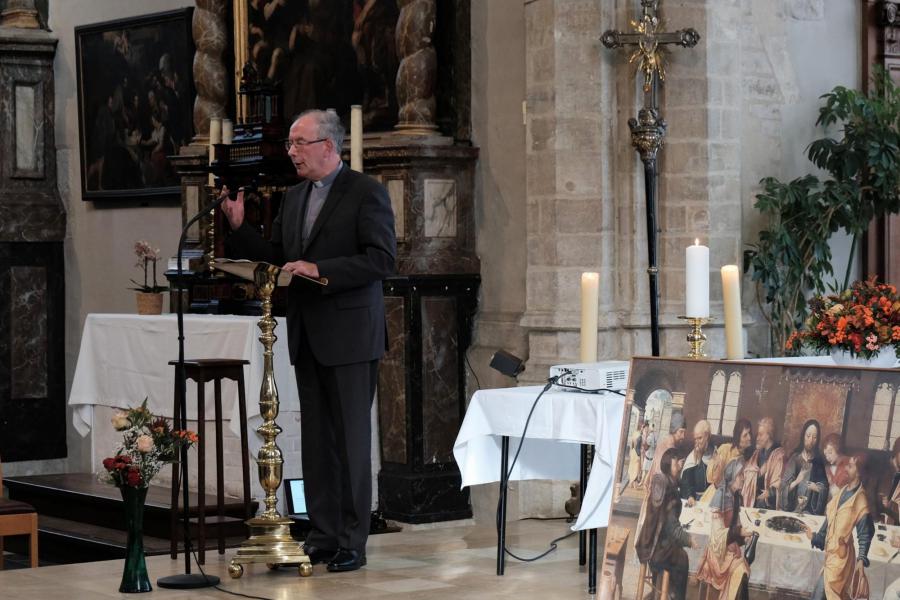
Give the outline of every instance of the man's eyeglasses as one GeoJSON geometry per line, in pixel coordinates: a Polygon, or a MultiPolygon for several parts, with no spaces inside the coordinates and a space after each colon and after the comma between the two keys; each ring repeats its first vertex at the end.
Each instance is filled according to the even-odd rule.
{"type": "Polygon", "coordinates": [[[301,147],[306,146],[324,141],[329,138],[321,138],[309,141],[303,140],[291,140],[289,139],[284,142],[285,150],[290,151],[292,147],[301,147]]]}

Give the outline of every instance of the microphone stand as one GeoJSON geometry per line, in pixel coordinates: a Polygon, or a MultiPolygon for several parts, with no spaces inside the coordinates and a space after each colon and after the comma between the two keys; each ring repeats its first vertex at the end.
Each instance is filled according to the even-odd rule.
{"type": "MultiPolygon", "coordinates": [[[[179,589],[193,589],[216,586],[221,582],[218,576],[191,573],[191,547],[189,527],[189,502],[187,446],[183,444],[180,449],[182,495],[183,501],[183,521],[185,573],[159,578],[156,583],[160,588],[179,589]]],[[[229,195],[223,195],[191,218],[183,228],[177,250],[177,283],[179,294],[177,305],[178,357],[176,376],[180,401],[180,425],[185,429],[187,424],[184,343],[183,294],[185,290],[183,283],[182,254],[188,230],[197,221],[220,206],[229,195]]],[[[203,439],[198,443],[204,443],[203,439]]]]}

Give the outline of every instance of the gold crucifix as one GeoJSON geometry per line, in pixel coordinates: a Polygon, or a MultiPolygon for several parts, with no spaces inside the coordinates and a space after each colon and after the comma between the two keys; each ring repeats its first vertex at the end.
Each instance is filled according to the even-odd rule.
{"type": "Polygon", "coordinates": [[[661,81],[665,81],[665,63],[662,44],[676,44],[686,48],[693,48],[701,38],[694,28],[681,29],[674,32],[661,32],[663,25],[657,14],[659,0],[641,0],[642,14],[640,20],[629,20],[634,33],[627,33],[608,29],[600,39],[606,48],[616,48],[632,45],[636,47],[629,58],[629,63],[637,63],[638,69],[643,75],[644,80],[643,87],[645,93],[650,93],[657,77],[661,81]]]}
{"type": "Polygon", "coordinates": [[[640,20],[631,20],[632,34],[609,29],[600,38],[604,46],[611,49],[629,46],[636,46],[629,59],[629,63],[637,63],[638,69],[643,76],[644,104],[637,117],[628,121],[632,136],[632,144],[639,153],[645,169],[645,187],[648,242],[648,270],[650,289],[651,347],[653,356],[659,356],[659,313],[656,204],[657,188],[657,154],[663,142],[667,125],[660,116],[657,103],[657,90],[659,83],[665,80],[665,68],[663,56],[663,44],[677,44],[686,48],[692,48],[699,42],[700,36],[694,28],[688,28],[669,33],[660,31],[662,27],[657,11],[659,0],[641,0],[642,14],[640,20]]]}

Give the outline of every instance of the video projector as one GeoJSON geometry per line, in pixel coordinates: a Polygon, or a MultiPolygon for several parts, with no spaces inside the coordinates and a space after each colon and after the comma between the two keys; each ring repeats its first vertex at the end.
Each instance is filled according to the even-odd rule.
{"type": "Polygon", "coordinates": [[[582,363],[550,366],[550,378],[559,376],[556,387],[569,391],[586,391],[623,390],[627,385],[629,366],[629,361],[603,361],[594,363],[582,363]]]}

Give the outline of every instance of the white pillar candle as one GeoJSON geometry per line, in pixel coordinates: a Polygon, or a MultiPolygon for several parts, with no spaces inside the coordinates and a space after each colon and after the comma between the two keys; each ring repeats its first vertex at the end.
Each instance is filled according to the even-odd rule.
{"type": "Polygon", "coordinates": [[[686,301],[685,316],[695,318],[709,318],[709,248],[699,244],[699,240],[695,240],[695,244],[686,248],[685,281],[686,285],[685,294],[686,301]]]}
{"type": "Polygon", "coordinates": [[[362,111],[360,105],[351,105],[351,140],[350,165],[351,169],[358,172],[362,172],[363,168],[362,139],[362,111]]]}
{"type": "Polygon", "coordinates": [[[233,140],[233,122],[229,119],[223,119],[221,123],[221,135],[223,144],[231,144],[233,140]]]}
{"type": "Polygon", "coordinates": [[[741,304],[740,287],[740,273],[737,265],[726,265],[721,268],[721,273],[723,290],[726,346],[726,359],[739,360],[744,358],[743,349],[741,304]]]}
{"type": "Polygon", "coordinates": [[[599,288],[599,274],[595,272],[584,272],[581,279],[581,312],[580,349],[580,362],[591,363],[597,361],[598,320],[599,288]]]}
{"type": "Polygon", "coordinates": [[[210,119],[209,128],[209,141],[210,145],[217,144],[222,142],[222,120],[218,117],[214,117],[210,119]]]}

